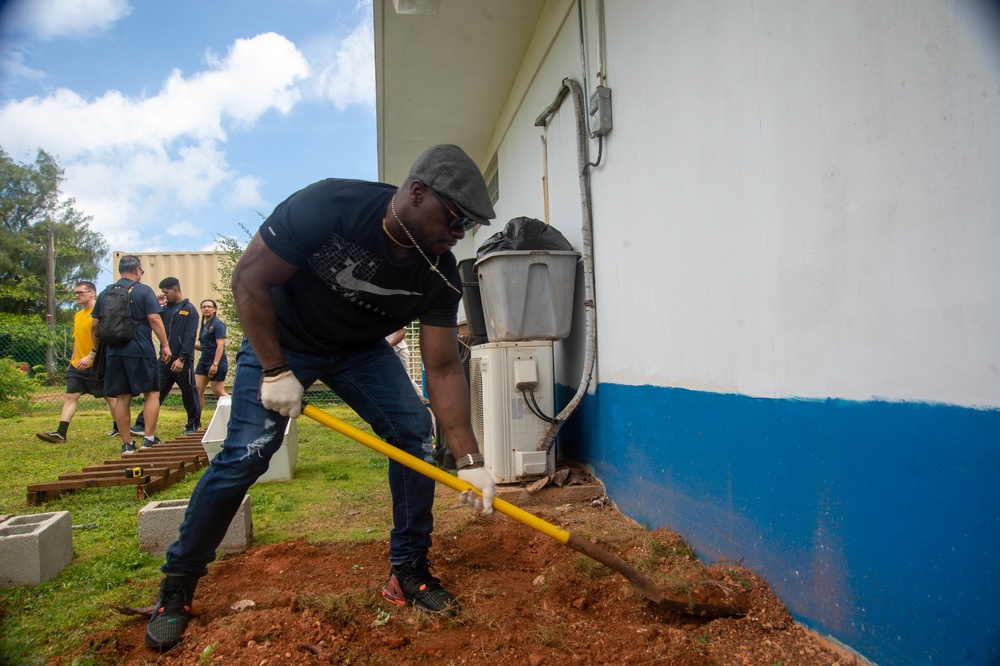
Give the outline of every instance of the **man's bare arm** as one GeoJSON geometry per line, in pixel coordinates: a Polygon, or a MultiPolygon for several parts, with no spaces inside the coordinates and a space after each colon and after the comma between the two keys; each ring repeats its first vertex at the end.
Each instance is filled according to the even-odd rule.
{"type": "Polygon", "coordinates": [[[421,325],[420,334],[421,357],[426,371],[428,395],[431,403],[431,407],[456,459],[471,453],[480,453],[472,430],[468,387],[458,349],[456,330],[452,328],[421,325]]]}
{"type": "Polygon", "coordinates": [[[253,238],[239,260],[233,272],[232,286],[237,313],[243,331],[264,368],[279,366],[285,362],[277,336],[277,318],[270,288],[288,281],[299,268],[277,256],[263,241],[258,233],[253,238]]]}

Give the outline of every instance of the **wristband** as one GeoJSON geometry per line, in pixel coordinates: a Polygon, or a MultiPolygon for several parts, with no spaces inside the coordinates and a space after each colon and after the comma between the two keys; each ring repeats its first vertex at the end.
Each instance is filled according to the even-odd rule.
{"type": "Polygon", "coordinates": [[[262,376],[261,381],[263,383],[273,383],[278,381],[282,379],[287,375],[292,374],[288,368],[284,370],[275,375],[268,375],[262,376]]]}
{"type": "Polygon", "coordinates": [[[263,377],[275,377],[282,374],[290,369],[288,363],[286,362],[279,365],[268,368],[264,368],[262,371],[263,377]]]}

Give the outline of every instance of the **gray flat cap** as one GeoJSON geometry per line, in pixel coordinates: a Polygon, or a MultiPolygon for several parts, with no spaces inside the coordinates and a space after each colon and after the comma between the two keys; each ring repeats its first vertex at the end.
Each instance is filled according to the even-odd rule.
{"type": "Polygon", "coordinates": [[[450,144],[440,144],[427,149],[414,163],[408,175],[412,178],[418,180],[434,190],[445,195],[456,204],[464,215],[484,225],[490,225],[489,220],[496,217],[483,176],[474,162],[459,146],[450,144]]]}

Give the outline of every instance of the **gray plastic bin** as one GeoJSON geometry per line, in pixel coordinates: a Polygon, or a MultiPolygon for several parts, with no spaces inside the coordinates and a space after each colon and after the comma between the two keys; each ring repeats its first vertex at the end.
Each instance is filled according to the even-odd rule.
{"type": "Polygon", "coordinates": [[[570,334],[577,262],[581,255],[573,251],[500,251],[486,255],[474,264],[478,275],[486,326],[486,334],[490,342],[506,342],[536,340],[556,340],[565,338],[570,334]]]}

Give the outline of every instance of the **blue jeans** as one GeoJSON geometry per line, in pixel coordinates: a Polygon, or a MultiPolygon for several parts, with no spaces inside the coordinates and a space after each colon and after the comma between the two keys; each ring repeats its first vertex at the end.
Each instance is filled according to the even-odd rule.
{"type": "MultiPolygon", "coordinates": [[[[197,484],[189,502],[178,540],[168,548],[163,573],[204,575],[247,490],[268,468],[270,458],[281,445],[288,418],[265,408],[258,397],[262,366],[249,344],[244,340],[238,353],[228,432],[222,448],[197,484]]],[[[369,345],[328,355],[310,355],[284,350],[285,358],[299,382],[308,387],[319,379],[332,389],[370,425],[379,438],[433,465],[432,422],[427,408],[415,393],[406,371],[387,341],[379,340],[369,345]]],[[[396,564],[427,552],[431,544],[434,480],[390,460],[388,475],[393,505],[394,526],[390,536],[390,561],[396,564]]]]}

